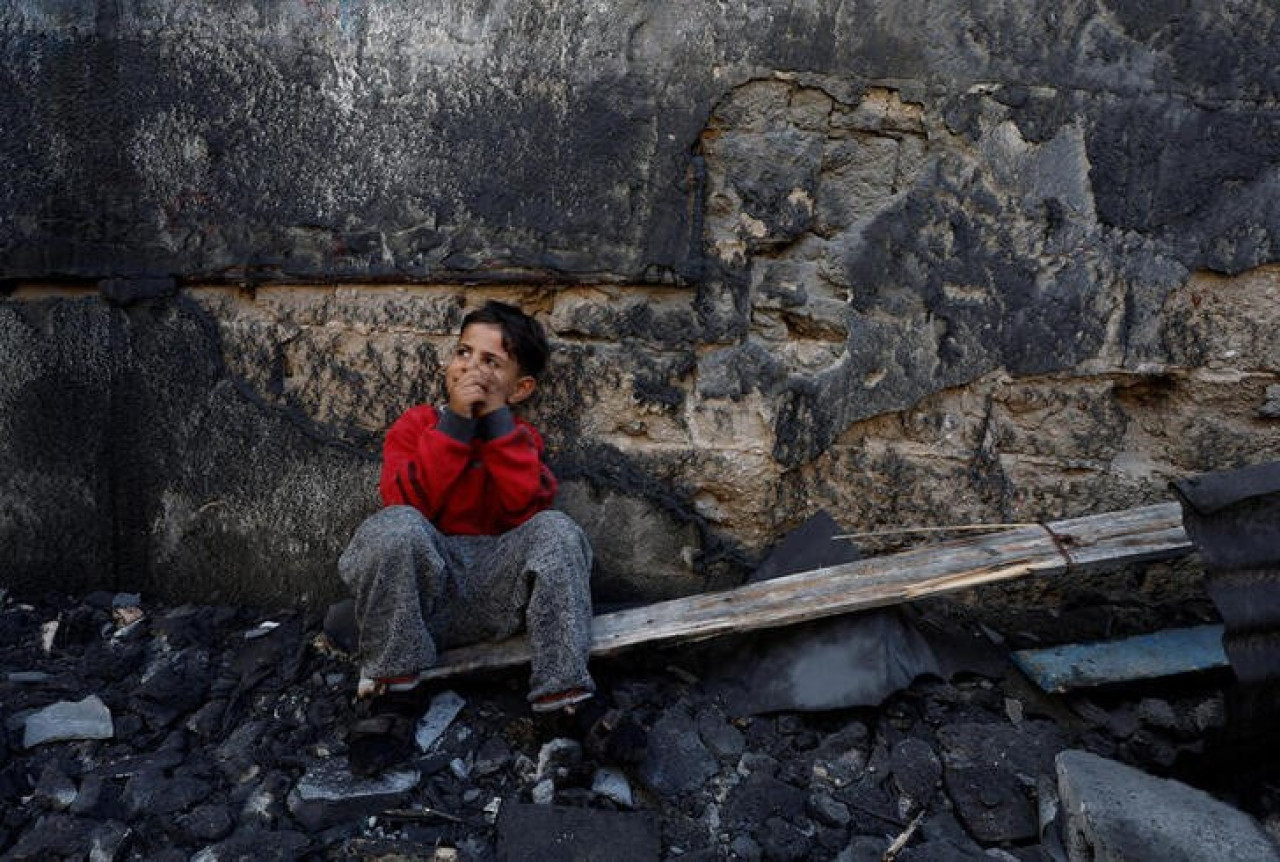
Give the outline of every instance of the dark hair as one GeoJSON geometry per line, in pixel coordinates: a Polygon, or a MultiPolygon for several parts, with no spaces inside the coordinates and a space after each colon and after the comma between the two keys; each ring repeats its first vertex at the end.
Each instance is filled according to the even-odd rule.
{"type": "Polygon", "coordinates": [[[538,378],[545,368],[550,352],[548,341],[541,325],[533,318],[514,305],[489,299],[483,306],[472,311],[463,318],[461,330],[474,323],[494,324],[501,329],[504,349],[515,358],[523,374],[538,378]]]}

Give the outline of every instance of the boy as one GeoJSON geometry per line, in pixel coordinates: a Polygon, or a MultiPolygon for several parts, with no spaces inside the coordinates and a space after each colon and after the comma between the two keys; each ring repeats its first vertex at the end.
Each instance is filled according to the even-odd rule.
{"type": "Polygon", "coordinates": [[[395,693],[413,690],[420,671],[434,664],[440,647],[505,637],[527,627],[532,653],[530,704],[535,711],[561,710],[589,698],[595,687],[587,668],[592,610],[589,589],[591,548],[578,526],[564,514],[549,509],[558,484],[542,460],[543,444],[538,432],[511,410],[532,396],[550,351],[540,324],[513,305],[491,301],[464,317],[460,335],[445,371],[446,405],[412,407],[392,425],[386,436],[379,489],[385,508],[361,524],[339,561],[339,574],[354,595],[362,678],[361,693],[374,694],[370,718],[355,724],[349,737],[351,769],[358,774],[373,773],[409,754],[416,700],[395,693]]]}

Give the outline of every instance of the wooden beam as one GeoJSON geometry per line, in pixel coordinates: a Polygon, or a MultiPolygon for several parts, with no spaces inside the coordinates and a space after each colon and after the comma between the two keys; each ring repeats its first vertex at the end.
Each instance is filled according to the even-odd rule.
{"type": "MultiPolygon", "coordinates": [[[[1014,529],[974,538],[968,538],[750,584],[728,590],[666,601],[595,617],[591,655],[608,656],[638,645],[700,640],[726,634],[786,626],[830,616],[917,600],[925,597],[1032,575],[1085,571],[1188,554],[1193,548],[1182,527],[1180,505],[1168,503],[1014,529]]],[[[479,670],[517,666],[529,662],[528,640],[520,636],[502,641],[482,643],[443,651],[437,665],[423,674],[426,679],[439,679],[479,670]]]]}

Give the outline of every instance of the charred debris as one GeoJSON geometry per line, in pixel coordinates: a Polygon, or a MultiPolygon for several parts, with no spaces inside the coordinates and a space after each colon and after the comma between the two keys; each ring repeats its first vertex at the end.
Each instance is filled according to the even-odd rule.
{"type": "Polygon", "coordinates": [[[356,672],[340,607],[327,616],[210,606],[156,607],[136,595],[102,593],[21,601],[6,595],[0,610],[0,854],[9,859],[794,859],[889,860],[1276,859],[1280,827],[1280,650],[1280,463],[1180,482],[1175,503],[1043,525],[1024,525],[863,559],[826,517],[811,521],[782,543],[750,583],[731,591],[600,614],[595,648],[600,697],[571,716],[534,717],[523,702],[520,641],[447,652],[424,698],[414,758],[374,779],[356,779],[346,767],[344,731],[353,717],[356,672]],[[1055,578],[1195,554],[1204,562],[1205,598],[1185,601],[1177,618],[1145,631],[1099,632],[1093,623],[1076,626],[1092,643],[1062,642],[1073,611],[1062,608],[1056,632],[997,627],[978,603],[955,600],[988,583],[1036,575],[1055,578]]]}

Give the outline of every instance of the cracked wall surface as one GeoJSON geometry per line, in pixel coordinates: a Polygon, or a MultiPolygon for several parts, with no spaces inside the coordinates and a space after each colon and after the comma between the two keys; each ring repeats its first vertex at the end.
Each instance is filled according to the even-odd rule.
{"type": "Polygon", "coordinates": [[[355,524],[373,508],[380,434],[405,406],[438,398],[438,371],[463,313],[488,297],[518,301],[541,318],[556,343],[551,373],[532,409],[564,486],[559,504],[584,522],[598,549],[597,594],[606,600],[662,597],[733,584],[776,537],[822,507],[851,529],[1063,517],[1165,499],[1171,478],[1280,457],[1280,13],[1268,2],[1142,4],[1113,0],[1053,4],[880,2],[434,4],[406,1],[72,3],[13,2],[0,15],[0,357],[0,580],[19,588],[142,588],[176,597],[316,601],[335,594],[334,560],[355,524]]]}

